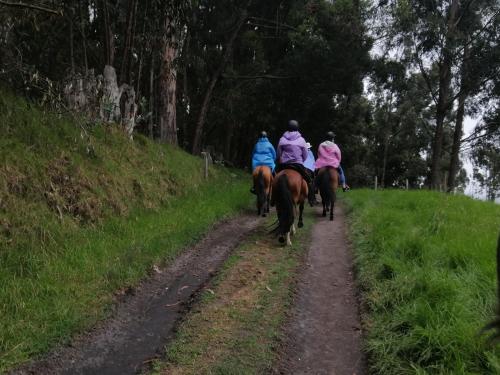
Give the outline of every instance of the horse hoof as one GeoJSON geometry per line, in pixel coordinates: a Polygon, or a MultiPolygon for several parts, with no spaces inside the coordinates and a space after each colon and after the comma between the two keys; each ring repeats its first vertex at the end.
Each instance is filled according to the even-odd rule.
{"type": "Polygon", "coordinates": [[[299,228],[302,228],[303,226],[303,222],[299,222],[298,225],[299,228]]]}
{"type": "Polygon", "coordinates": [[[263,212],[262,217],[266,217],[267,216],[265,212],[264,214],[263,212]]]}
{"type": "Polygon", "coordinates": [[[334,218],[332,217],[330,217],[330,221],[334,221],[334,218]]]}
{"type": "Polygon", "coordinates": [[[285,242],[285,238],[282,236],[280,236],[278,240],[279,240],[279,242],[283,244],[285,242]]]}
{"type": "Polygon", "coordinates": [[[322,217],[326,217],[326,213],[322,213],[322,217]]]}

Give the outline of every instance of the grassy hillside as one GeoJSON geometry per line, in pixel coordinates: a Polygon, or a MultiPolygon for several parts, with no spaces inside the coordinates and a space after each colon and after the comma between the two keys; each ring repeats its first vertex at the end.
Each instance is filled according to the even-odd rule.
{"type": "Polygon", "coordinates": [[[117,127],[79,124],[67,118],[46,113],[28,103],[0,91],[0,373],[67,339],[105,316],[117,292],[135,283],[147,274],[153,265],[173,258],[187,244],[197,239],[214,221],[249,205],[248,182],[246,176],[238,172],[215,167],[211,168],[208,184],[203,178],[202,161],[175,148],[158,145],[139,135],[131,142],[117,127]]]}
{"type": "Polygon", "coordinates": [[[359,283],[364,307],[363,318],[367,334],[366,348],[370,356],[371,372],[381,374],[500,374],[500,350],[487,344],[484,336],[477,335],[481,327],[493,318],[496,305],[495,289],[496,285],[496,241],[500,225],[500,205],[425,191],[366,191],[352,191],[348,199],[359,283]]]}

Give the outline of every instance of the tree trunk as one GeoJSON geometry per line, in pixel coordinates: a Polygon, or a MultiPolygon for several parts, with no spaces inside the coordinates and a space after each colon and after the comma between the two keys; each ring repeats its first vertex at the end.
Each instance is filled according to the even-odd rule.
{"type": "Polygon", "coordinates": [[[160,141],[174,145],[178,145],[176,119],[176,97],[177,75],[177,70],[174,62],[178,55],[179,47],[179,29],[178,20],[168,15],[165,19],[162,52],[162,57],[160,77],[160,118],[159,122],[160,126],[160,141]]]}
{"type": "Polygon", "coordinates": [[[86,43],[86,28],[85,26],[88,21],[88,5],[86,0],[85,3],[85,22],[84,19],[84,14],[82,4],[82,0],[79,0],[78,7],[79,5],[80,23],[80,30],[82,39],[82,43],[84,59],[85,72],[85,76],[87,76],[88,72],[88,60],[86,43]]]}
{"type": "Polygon", "coordinates": [[[241,15],[232,34],[225,47],[225,52],[221,62],[212,77],[205,93],[196,126],[195,131],[192,150],[193,154],[200,154],[201,150],[202,136],[204,128],[205,122],[213,92],[218,80],[231,56],[233,45],[247,17],[248,12],[247,9],[251,2],[249,1],[246,6],[241,15]]]}
{"type": "Polygon", "coordinates": [[[465,110],[465,102],[467,97],[466,82],[467,77],[466,66],[469,55],[468,45],[466,42],[464,50],[464,56],[461,69],[461,85],[458,100],[458,105],[454,132],[452,149],[450,157],[450,163],[448,172],[449,178],[448,187],[447,192],[453,192],[456,184],[456,177],[458,169],[459,155],[463,130],[463,122],[465,110]]]}
{"type": "Polygon", "coordinates": [[[136,88],[137,96],[140,103],[141,97],[141,87],[142,71],[144,59],[144,52],[148,45],[149,47],[149,42],[147,43],[145,42],[147,18],[150,1],[147,1],[144,9],[143,20],[141,39],[142,43],[141,44],[141,48],[140,53],[138,70],[137,77],[137,83],[136,88]]]}
{"type": "Polygon", "coordinates": [[[110,19],[109,10],[108,0],[102,0],[103,25],[104,33],[103,38],[104,36],[104,44],[105,48],[104,53],[105,61],[105,65],[113,66],[114,62],[114,37],[113,33],[110,19]]]}
{"type": "Polygon", "coordinates": [[[453,0],[450,7],[447,25],[446,40],[442,52],[442,60],[439,65],[439,94],[436,109],[436,128],[434,136],[432,148],[431,169],[431,174],[430,189],[438,189],[440,184],[440,165],[444,132],[444,120],[450,107],[450,92],[452,59],[453,58],[451,49],[454,37],[459,4],[459,0],[453,0]]]}
{"type": "Polygon", "coordinates": [[[130,83],[130,55],[132,47],[133,41],[133,31],[135,22],[137,7],[137,0],[129,0],[129,8],[127,14],[127,19],[125,29],[125,39],[123,53],[122,61],[119,78],[121,83],[125,82],[130,83]]]}
{"type": "Polygon", "coordinates": [[[69,29],[70,49],[71,70],[71,76],[74,77],[75,75],[75,69],[74,48],[74,44],[73,23],[73,11],[71,10],[69,17],[70,17],[69,22],[69,29]]]}
{"type": "Polygon", "coordinates": [[[385,188],[386,171],[388,155],[389,143],[390,136],[388,132],[385,136],[384,141],[383,157],[382,170],[380,185],[381,188],[385,188]]]}
{"type": "Polygon", "coordinates": [[[149,117],[149,138],[154,139],[153,125],[154,119],[154,68],[155,54],[151,54],[150,76],[150,84],[149,91],[150,89],[149,95],[150,93],[149,102],[149,109],[150,110],[149,117]]]}

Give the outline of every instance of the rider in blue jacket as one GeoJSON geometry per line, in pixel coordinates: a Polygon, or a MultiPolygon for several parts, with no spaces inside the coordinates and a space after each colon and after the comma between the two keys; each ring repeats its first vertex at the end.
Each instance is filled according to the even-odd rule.
{"type": "MultiPolygon", "coordinates": [[[[267,133],[265,131],[261,131],[257,142],[254,147],[252,155],[252,170],[259,166],[269,166],[272,172],[274,174],[276,156],[276,152],[273,146],[269,141],[267,137],[267,133]]],[[[250,192],[255,193],[253,186],[250,192]]]]}

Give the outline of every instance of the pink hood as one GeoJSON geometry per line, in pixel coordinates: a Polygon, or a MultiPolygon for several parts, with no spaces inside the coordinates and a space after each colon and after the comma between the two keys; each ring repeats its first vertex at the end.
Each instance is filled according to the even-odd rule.
{"type": "Polygon", "coordinates": [[[315,168],[317,169],[329,166],[334,168],[338,168],[340,164],[341,160],[341,152],[338,146],[334,143],[330,141],[325,141],[319,145],[318,152],[318,157],[315,163],[315,168]]]}

